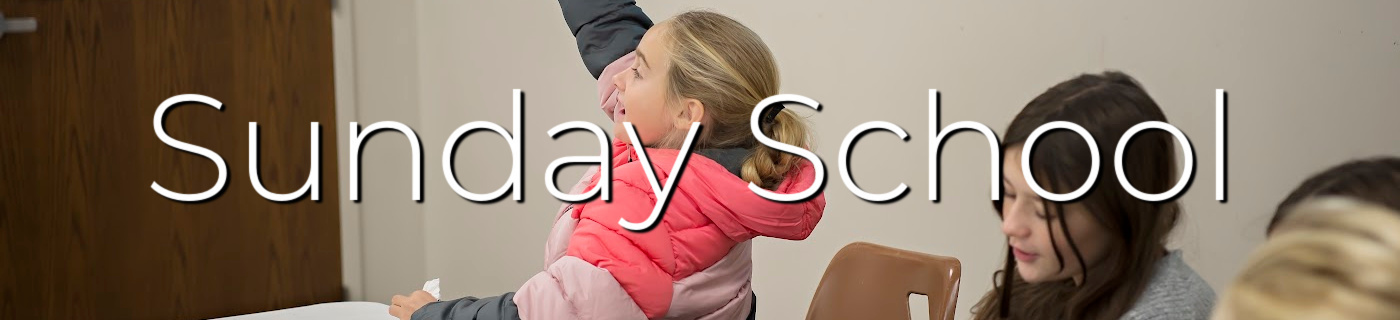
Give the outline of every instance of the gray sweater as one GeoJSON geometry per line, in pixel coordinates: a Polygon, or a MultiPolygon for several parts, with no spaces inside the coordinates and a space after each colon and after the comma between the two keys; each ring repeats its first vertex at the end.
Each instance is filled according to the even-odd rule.
{"type": "Polygon", "coordinates": [[[1176,320],[1209,319],[1216,299],[1214,291],[1182,258],[1180,250],[1170,253],[1157,263],[1156,270],[1148,285],[1135,304],[1121,319],[1138,320],[1176,320]]]}

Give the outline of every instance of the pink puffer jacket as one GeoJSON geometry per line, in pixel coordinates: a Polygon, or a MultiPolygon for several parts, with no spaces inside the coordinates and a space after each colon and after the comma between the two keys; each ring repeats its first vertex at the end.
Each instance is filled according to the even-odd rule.
{"type": "MultiPolygon", "coordinates": [[[[692,153],[661,221],[650,232],[638,233],[621,228],[617,220],[642,221],[650,214],[655,198],[634,152],[627,143],[614,143],[613,176],[613,200],[562,206],[546,244],[545,268],[517,291],[514,299],[522,319],[741,319],[748,315],[751,306],[750,283],[752,272],[750,239],[760,236],[794,239],[806,239],[820,219],[826,202],[820,193],[806,202],[780,203],[761,198],[747,188],[748,184],[714,160],[692,153]]],[[[615,89],[610,90],[611,76],[627,68],[633,56],[629,54],[610,65],[598,82],[605,112],[617,114],[615,89]]],[[[815,173],[810,163],[803,163],[775,191],[792,194],[813,184],[815,173]]],[[[665,183],[679,150],[650,149],[646,150],[659,182],[665,183]]],[[[597,168],[592,168],[571,192],[578,193],[595,185],[597,168]]]]}

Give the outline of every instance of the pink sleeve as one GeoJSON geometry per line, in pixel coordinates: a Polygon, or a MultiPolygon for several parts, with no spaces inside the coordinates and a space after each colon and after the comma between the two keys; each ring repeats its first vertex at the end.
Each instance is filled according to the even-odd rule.
{"type": "Polygon", "coordinates": [[[608,65],[597,80],[597,86],[599,93],[600,101],[600,105],[604,113],[608,116],[610,120],[614,119],[624,108],[619,100],[619,92],[613,81],[614,76],[629,69],[635,58],[635,52],[623,56],[608,65]]]}

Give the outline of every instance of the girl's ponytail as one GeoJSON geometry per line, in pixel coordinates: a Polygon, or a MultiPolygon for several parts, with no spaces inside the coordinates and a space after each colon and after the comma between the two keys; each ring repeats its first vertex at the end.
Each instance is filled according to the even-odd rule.
{"type": "MultiPolygon", "coordinates": [[[[776,187],[803,159],[795,155],[784,153],[761,144],[751,132],[751,113],[755,105],[764,99],[779,93],[779,74],[776,62],[771,52],[756,33],[734,20],[716,13],[703,11],[693,11],[680,14],[658,26],[669,29],[671,57],[669,96],[678,101],[682,98],[701,100],[706,110],[704,127],[694,148],[746,148],[752,151],[742,164],[740,178],[770,190],[776,187]]],[[[809,127],[805,119],[790,110],[782,110],[770,118],[764,117],[758,125],[767,137],[786,144],[810,149],[809,127]]]]}
{"type": "MultiPolygon", "coordinates": [[[[745,159],[741,171],[741,179],[754,183],[765,189],[773,189],[803,160],[801,157],[774,149],[762,144],[755,144],[749,157],[745,159]]],[[[785,109],[779,112],[771,123],[760,124],[765,134],[772,139],[785,144],[806,148],[810,148],[809,133],[809,127],[806,120],[796,115],[793,111],[785,109]]]]}

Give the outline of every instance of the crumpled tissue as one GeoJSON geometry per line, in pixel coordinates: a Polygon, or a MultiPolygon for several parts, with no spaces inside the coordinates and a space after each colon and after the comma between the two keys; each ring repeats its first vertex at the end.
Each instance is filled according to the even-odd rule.
{"type": "Polygon", "coordinates": [[[440,279],[431,279],[433,280],[426,281],[422,289],[432,295],[433,299],[441,299],[440,294],[440,279]]]}

